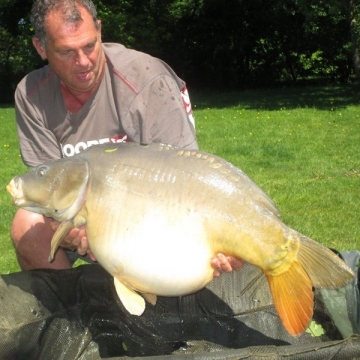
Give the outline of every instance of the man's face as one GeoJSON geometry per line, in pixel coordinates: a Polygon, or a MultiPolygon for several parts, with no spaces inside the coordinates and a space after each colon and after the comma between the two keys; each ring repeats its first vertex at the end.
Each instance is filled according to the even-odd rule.
{"type": "Polygon", "coordinates": [[[58,75],[63,84],[67,86],[70,91],[83,93],[90,92],[97,87],[98,83],[101,79],[105,58],[101,44],[101,25],[99,20],[99,29],[96,29],[95,25],[91,16],[84,8],[80,7],[81,15],[83,20],[76,24],[66,24],[62,18],[60,13],[54,11],[49,13],[45,20],[45,24],[48,36],[48,40],[45,49],[37,38],[33,38],[33,43],[38,53],[43,59],[47,59],[54,72],[58,75]]]}

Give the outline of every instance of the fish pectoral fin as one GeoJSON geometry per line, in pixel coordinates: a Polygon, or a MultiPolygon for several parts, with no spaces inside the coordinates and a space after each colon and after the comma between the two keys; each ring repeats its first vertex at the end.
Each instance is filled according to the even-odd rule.
{"type": "Polygon", "coordinates": [[[72,220],[70,220],[61,223],[58,228],[54,234],[52,239],[51,242],[51,247],[50,254],[48,260],[50,263],[54,258],[54,256],[57,249],[65,237],[74,226],[72,220]]]}
{"type": "Polygon", "coordinates": [[[145,299],[146,300],[151,304],[154,306],[156,305],[157,300],[157,296],[153,294],[147,293],[142,293],[142,295],[145,299]]]}
{"type": "Polygon", "coordinates": [[[288,270],[278,275],[266,275],[274,302],[275,307],[284,326],[291,335],[298,335],[305,331],[311,321],[313,314],[314,297],[311,280],[301,265],[297,261],[293,262],[288,270]]]}
{"type": "Polygon", "coordinates": [[[122,303],[126,309],[130,314],[140,316],[144,312],[145,308],[145,301],[143,297],[134,290],[116,278],[114,278],[114,282],[116,291],[122,303]]]}

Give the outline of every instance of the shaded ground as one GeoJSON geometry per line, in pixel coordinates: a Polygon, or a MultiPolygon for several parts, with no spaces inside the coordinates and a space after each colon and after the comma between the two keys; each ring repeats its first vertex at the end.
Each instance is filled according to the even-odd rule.
{"type": "Polygon", "coordinates": [[[352,85],[343,85],[339,86],[284,87],[273,89],[263,89],[225,92],[207,91],[192,91],[189,89],[193,105],[196,105],[196,109],[213,108],[240,107],[244,109],[252,109],[275,110],[283,108],[289,109],[296,108],[315,108],[321,110],[333,110],[359,104],[359,97],[356,86],[352,85]]]}

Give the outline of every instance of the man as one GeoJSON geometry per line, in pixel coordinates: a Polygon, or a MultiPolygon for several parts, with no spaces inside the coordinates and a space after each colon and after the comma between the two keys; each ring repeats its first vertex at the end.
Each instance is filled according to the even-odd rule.
{"type": "MultiPolygon", "coordinates": [[[[48,65],[27,75],[18,85],[15,95],[15,108],[22,159],[27,166],[34,167],[47,161],[73,155],[92,145],[108,142],[131,141],[146,142],[160,142],[191,149],[198,149],[190,103],[185,84],[167,64],[148,55],[128,49],[118,44],[103,44],[101,40],[101,21],[97,19],[95,5],[89,0],[36,0],[32,9],[31,19],[35,32],[33,44],[41,58],[48,61],[48,65]]],[[[75,260],[74,254],[62,248],[58,250],[52,264],[47,261],[50,250],[50,241],[58,224],[49,218],[20,209],[14,217],[11,234],[20,266],[24,270],[44,268],[63,269],[70,268],[75,260]]],[[[84,228],[72,230],[62,245],[75,250],[81,255],[88,254],[91,260],[95,259],[89,248],[84,228]]],[[[219,254],[212,261],[215,276],[242,266],[239,260],[219,254]]]]}

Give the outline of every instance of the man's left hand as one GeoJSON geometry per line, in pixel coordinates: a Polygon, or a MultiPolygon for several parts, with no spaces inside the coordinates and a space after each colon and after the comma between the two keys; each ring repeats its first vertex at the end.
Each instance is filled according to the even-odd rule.
{"type": "Polygon", "coordinates": [[[243,262],[240,260],[232,256],[226,256],[222,253],[218,253],[211,261],[211,264],[214,269],[214,277],[219,277],[222,273],[227,272],[227,273],[231,272],[235,270],[240,270],[243,266],[243,262]]]}

